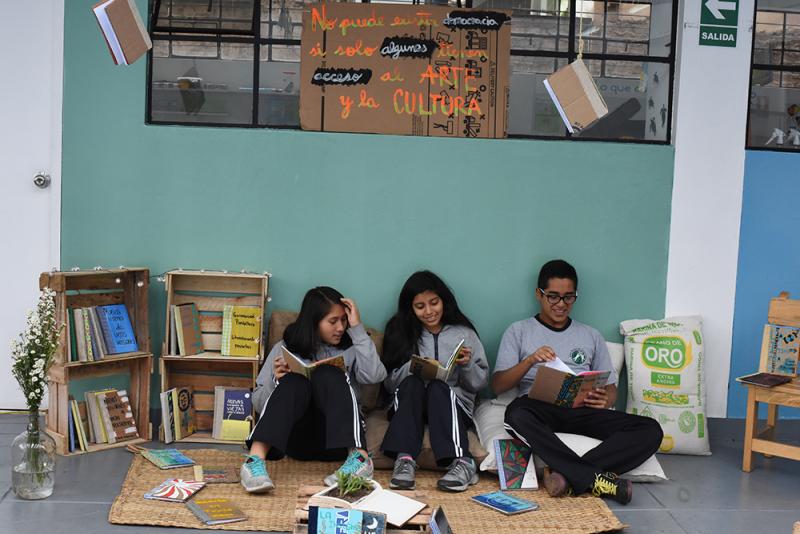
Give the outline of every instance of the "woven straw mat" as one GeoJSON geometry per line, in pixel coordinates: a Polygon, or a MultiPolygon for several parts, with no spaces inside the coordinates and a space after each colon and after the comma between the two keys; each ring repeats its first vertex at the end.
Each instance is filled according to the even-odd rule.
{"type": "MultiPolygon", "coordinates": [[[[109,523],[119,524],[257,531],[293,531],[295,520],[294,512],[298,488],[303,485],[320,485],[322,478],[337,468],[339,464],[328,462],[302,462],[289,459],[268,463],[268,470],[277,487],[266,495],[250,495],[238,484],[209,484],[197,494],[204,498],[230,498],[249,517],[246,521],[210,527],[204,525],[182,504],[143,499],[143,494],[169,478],[193,479],[192,468],[161,470],[139,455],[135,455],[120,492],[109,511],[109,523]]],[[[429,471],[417,471],[417,490],[427,493],[429,506],[442,505],[455,534],[485,534],[491,532],[562,533],[571,534],[604,532],[622,529],[623,525],[601,499],[588,496],[552,499],[543,491],[526,492],[520,495],[536,501],[541,506],[538,511],[506,516],[472,502],[470,496],[499,489],[496,477],[483,475],[479,483],[463,493],[447,493],[436,490],[436,481],[441,473],[429,471]]],[[[238,467],[244,458],[240,453],[209,449],[194,449],[182,451],[199,464],[238,467]]],[[[387,488],[391,471],[376,471],[375,479],[387,488]]]]}

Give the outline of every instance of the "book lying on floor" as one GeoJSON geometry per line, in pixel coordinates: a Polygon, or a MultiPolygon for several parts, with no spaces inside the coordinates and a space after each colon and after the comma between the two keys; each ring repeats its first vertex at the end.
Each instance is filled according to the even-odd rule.
{"type": "Polygon", "coordinates": [[[143,454],[142,456],[161,469],[170,469],[195,465],[194,461],[176,449],[150,449],[134,446],[127,447],[131,452],[143,454]]]}
{"type": "Polygon", "coordinates": [[[496,510],[508,515],[520,513],[535,510],[539,508],[538,504],[532,501],[516,497],[500,491],[473,496],[471,499],[480,504],[496,510]]]}
{"type": "Polygon", "coordinates": [[[445,515],[444,509],[441,506],[436,508],[432,514],[428,524],[429,529],[431,534],[454,534],[445,515]]]}
{"type": "Polygon", "coordinates": [[[539,400],[560,406],[571,407],[581,407],[591,390],[605,386],[612,371],[587,371],[576,374],[560,360],[556,360],[539,365],[532,386],[529,391],[528,396],[533,399],[539,400]]]}
{"type": "Polygon", "coordinates": [[[308,517],[308,534],[383,534],[386,529],[386,516],[381,513],[354,509],[328,508],[310,506],[308,517]]]}
{"type": "Polygon", "coordinates": [[[203,481],[208,484],[223,483],[236,483],[240,481],[239,472],[239,468],[222,466],[204,465],[202,468],[203,481]]]}
{"type": "Polygon", "coordinates": [[[787,383],[792,380],[792,376],[768,373],[754,373],[756,374],[747,375],[736,378],[736,381],[761,387],[768,388],[787,383]]]}
{"type": "Polygon", "coordinates": [[[501,489],[506,490],[529,489],[538,489],[538,481],[530,447],[518,439],[500,438],[494,440],[495,455],[501,489]]]}
{"type": "Polygon", "coordinates": [[[416,375],[425,380],[434,380],[432,379],[446,380],[452,371],[459,357],[462,348],[466,340],[461,339],[443,366],[437,359],[415,355],[411,356],[410,373],[416,375]]]}
{"type": "Polygon", "coordinates": [[[247,520],[247,516],[229,499],[225,498],[214,498],[212,499],[196,499],[190,502],[186,503],[187,508],[193,512],[201,522],[207,525],[217,525],[247,520]]]}
{"type": "Polygon", "coordinates": [[[170,502],[185,502],[205,486],[205,482],[198,482],[193,480],[173,479],[168,479],[155,488],[144,494],[145,499],[169,501],[170,502]]]}
{"type": "Polygon", "coordinates": [[[346,373],[347,371],[344,356],[340,355],[306,364],[304,360],[294,354],[284,346],[282,346],[283,357],[292,372],[302,375],[309,379],[315,369],[322,365],[332,365],[341,369],[346,373]]]}

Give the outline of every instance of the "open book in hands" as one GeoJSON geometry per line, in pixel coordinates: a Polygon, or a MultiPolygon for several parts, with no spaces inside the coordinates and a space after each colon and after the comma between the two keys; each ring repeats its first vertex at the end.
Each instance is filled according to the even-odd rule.
{"type": "Polygon", "coordinates": [[[324,365],[332,365],[339,368],[346,373],[347,371],[344,355],[339,355],[329,358],[323,360],[319,360],[311,363],[307,363],[302,359],[291,352],[284,346],[281,347],[284,359],[292,372],[302,375],[309,379],[314,370],[319,366],[324,365]]]}
{"type": "Polygon", "coordinates": [[[439,379],[444,381],[448,378],[458,359],[461,350],[466,340],[462,339],[457,345],[449,357],[444,366],[436,359],[412,355],[410,362],[410,373],[416,375],[425,380],[439,379]]]}
{"type": "Polygon", "coordinates": [[[539,365],[534,382],[528,394],[530,398],[565,407],[581,407],[589,393],[593,389],[603,387],[607,384],[611,371],[586,371],[576,374],[560,360],[556,359],[545,364],[539,365]]]}

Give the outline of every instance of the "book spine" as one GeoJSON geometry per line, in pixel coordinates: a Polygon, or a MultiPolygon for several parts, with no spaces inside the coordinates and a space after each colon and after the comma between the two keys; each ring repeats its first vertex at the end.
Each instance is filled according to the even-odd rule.
{"type": "Polygon", "coordinates": [[[107,350],[100,326],[96,307],[91,307],[89,310],[90,322],[92,335],[99,358],[104,360],[107,353],[107,350]]]}
{"type": "Polygon", "coordinates": [[[177,306],[173,306],[174,312],[176,330],[178,343],[179,355],[187,355],[186,348],[184,343],[182,315],[181,308],[177,306]]]}
{"type": "Polygon", "coordinates": [[[120,351],[116,345],[107,313],[107,309],[104,307],[97,307],[95,311],[105,345],[107,354],[114,354],[120,351]]]}
{"type": "Polygon", "coordinates": [[[506,491],[507,487],[506,475],[503,462],[502,448],[501,443],[499,439],[495,439],[494,442],[495,455],[498,474],[501,489],[506,491]]]}
{"type": "Polygon", "coordinates": [[[87,357],[87,361],[93,361],[97,359],[94,354],[91,332],[91,328],[88,311],[86,308],[81,309],[83,324],[83,336],[85,340],[86,345],[87,357]]]}
{"type": "Polygon", "coordinates": [[[75,332],[75,326],[74,309],[68,309],[67,315],[68,319],[68,324],[69,348],[70,352],[69,356],[69,361],[79,361],[79,355],[77,347],[77,341],[75,332]]]}
{"type": "Polygon", "coordinates": [[[233,312],[233,306],[229,305],[225,305],[223,311],[222,337],[221,344],[221,355],[230,355],[231,353],[232,320],[233,312]]]}
{"type": "Polygon", "coordinates": [[[68,410],[68,446],[69,452],[73,452],[76,448],[75,441],[75,436],[74,423],[75,423],[73,415],[72,410],[68,410]]]}
{"type": "Polygon", "coordinates": [[[182,431],[180,419],[181,415],[179,406],[178,395],[178,390],[174,388],[171,392],[171,397],[173,409],[173,417],[174,425],[175,441],[182,439],[182,431]]]}
{"type": "Polygon", "coordinates": [[[170,409],[168,392],[162,392],[160,395],[162,414],[162,425],[165,443],[170,443],[174,441],[170,413],[170,409]]]}
{"type": "Polygon", "coordinates": [[[76,334],[76,342],[78,349],[78,356],[80,362],[87,362],[87,353],[85,341],[83,319],[82,310],[79,308],[75,308],[73,312],[76,334]]]}

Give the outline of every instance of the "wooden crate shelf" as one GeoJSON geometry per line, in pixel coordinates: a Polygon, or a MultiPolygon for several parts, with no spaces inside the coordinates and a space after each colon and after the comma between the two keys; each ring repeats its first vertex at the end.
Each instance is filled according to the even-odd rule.
{"type": "MultiPolygon", "coordinates": [[[[183,443],[240,444],[234,441],[212,439],[214,400],[214,387],[219,386],[253,388],[264,356],[264,343],[260,343],[257,357],[243,357],[225,356],[221,354],[223,308],[227,305],[258,306],[262,311],[260,339],[264,337],[263,313],[267,302],[269,276],[246,273],[228,273],[189,271],[180,270],[166,273],[167,308],[164,341],[159,361],[162,393],[174,387],[191,386],[194,390],[194,405],[197,416],[195,433],[177,441],[183,443]],[[195,355],[181,356],[168,353],[172,326],[169,321],[171,305],[194,303],[199,313],[201,334],[205,351],[195,355]]],[[[163,440],[163,426],[158,433],[163,440]]]]}
{"type": "Polygon", "coordinates": [[[48,374],[48,395],[49,401],[46,423],[48,433],[55,439],[58,455],[80,454],[108,449],[151,440],[151,427],[149,415],[150,383],[153,365],[148,326],[148,307],[149,269],[128,268],[99,271],[41,273],[39,282],[40,289],[49,288],[56,292],[56,314],[59,324],[68,325],[67,314],[71,308],[125,303],[140,351],[89,362],[69,361],[67,348],[70,342],[68,328],[64,327],[54,362],[48,374]],[[70,384],[75,380],[100,378],[124,373],[130,377],[128,394],[140,438],[111,444],[90,444],[87,451],[69,452],[69,434],[68,421],[70,384]]]}

